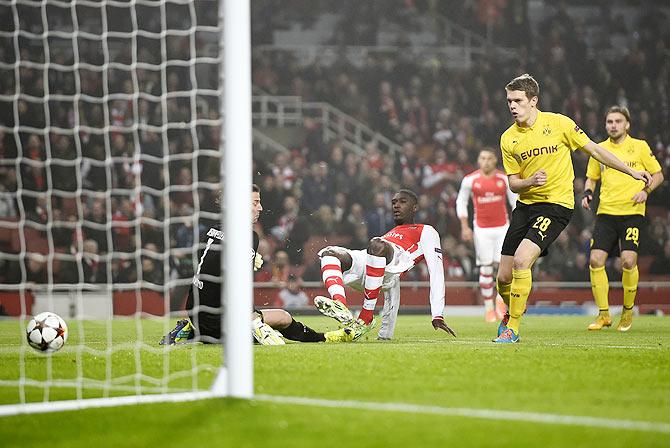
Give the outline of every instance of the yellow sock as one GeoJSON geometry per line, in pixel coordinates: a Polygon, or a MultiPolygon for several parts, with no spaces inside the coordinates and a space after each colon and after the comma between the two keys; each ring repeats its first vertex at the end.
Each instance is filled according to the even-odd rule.
{"type": "Polygon", "coordinates": [[[623,306],[629,309],[633,307],[637,291],[638,284],[639,278],[639,273],[637,265],[630,269],[624,268],[622,276],[623,296],[623,306]]]}
{"type": "Polygon", "coordinates": [[[510,297],[511,283],[501,283],[500,281],[496,280],[497,288],[498,293],[499,293],[508,309],[509,309],[510,301],[510,297]]]}
{"type": "Polygon", "coordinates": [[[590,277],[593,297],[595,302],[599,309],[599,314],[602,315],[609,316],[608,296],[609,288],[608,278],[604,266],[597,268],[590,267],[590,277]]]}
{"type": "Polygon", "coordinates": [[[525,310],[528,297],[532,288],[532,277],[530,269],[520,269],[522,270],[513,269],[513,279],[510,288],[510,302],[509,311],[510,317],[507,327],[513,329],[517,334],[519,333],[520,319],[525,310]]]}

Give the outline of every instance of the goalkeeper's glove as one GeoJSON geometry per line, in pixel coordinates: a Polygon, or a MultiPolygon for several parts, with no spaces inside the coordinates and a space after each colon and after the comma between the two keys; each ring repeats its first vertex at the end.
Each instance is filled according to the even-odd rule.
{"type": "Polygon", "coordinates": [[[257,252],[255,255],[253,262],[253,269],[254,271],[258,271],[261,267],[263,264],[263,258],[261,254],[257,252]]]}
{"type": "Polygon", "coordinates": [[[455,337],[456,337],[456,335],[454,331],[446,324],[443,317],[441,316],[437,316],[432,318],[432,326],[433,326],[435,330],[440,329],[450,334],[455,337]]]}

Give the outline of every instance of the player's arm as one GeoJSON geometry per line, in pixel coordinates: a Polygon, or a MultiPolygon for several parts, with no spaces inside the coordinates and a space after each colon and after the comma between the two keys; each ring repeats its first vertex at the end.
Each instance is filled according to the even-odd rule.
{"type": "Polygon", "coordinates": [[[468,205],[472,190],[472,179],[467,176],[463,178],[456,201],[456,212],[461,224],[461,237],[464,241],[468,241],[472,240],[473,233],[468,221],[468,205]]]}
{"type": "Polygon", "coordinates": [[[430,299],[432,322],[433,327],[437,330],[439,328],[449,333],[455,337],[455,332],[445,324],[443,315],[445,306],[445,291],[444,268],[442,258],[442,253],[439,235],[433,227],[425,225],[422,232],[420,240],[420,244],[423,249],[424,258],[428,268],[430,288],[430,299]]]}
{"type": "Polygon", "coordinates": [[[653,190],[657,188],[664,180],[664,176],[661,170],[657,172],[652,174],[651,177],[651,183],[633,196],[632,200],[636,203],[642,203],[646,201],[653,190]]]}
{"type": "Polygon", "coordinates": [[[546,184],[547,178],[546,172],[543,170],[539,170],[531,176],[527,178],[523,178],[518,174],[512,174],[508,175],[509,185],[511,191],[518,194],[532,187],[536,186],[540,186],[546,184]]]}
{"type": "Polygon", "coordinates": [[[590,140],[581,148],[599,162],[609,167],[629,175],[635,179],[644,181],[647,187],[651,184],[652,176],[646,171],[636,171],[624,163],[608,150],[590,140]]]}
{"type": "Polygon", "coordinates": [[[515,209],[518,196],[516,193],[512,191],[509,185],[509,179],[507,178],[503,178],[506,185],[507,186],[506,195],[511,208],[513,210],[515,209]]]}
{"type": "Polygon", "coordinates": [[[582,207],[585,209],[590,210],[590,204],[593,199],[593,193],[596,187],[597,180],[587,177],[584,187],[584,191],[582,201],[582,207]]]}
{"type": "Polygon", "coordinates": [[[520,174],[521,168],[518,162],[514,156],[513,150],[511,148],[509,139],[503,134],[500,139],[500,143],[503,165],[505,172],[508,176],[508,184],[511,191],[518,194],[532,187],[544,185],[547,180],[546,172],[543,169],[538,171],[528,178],[521,178],[520,174]]]}

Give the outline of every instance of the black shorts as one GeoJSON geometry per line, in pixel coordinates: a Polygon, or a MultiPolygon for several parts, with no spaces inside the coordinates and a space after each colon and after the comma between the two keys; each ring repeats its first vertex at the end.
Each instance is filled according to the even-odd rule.
{"type": "Polygon", "coordinates": [[[642,231],[646,226],[646,218],[642,215],[624,215],[620,216],[603,214],[597,214],[591,244],[591,249],[599,249],[604,251],[612,256],[616,256],[620,255],[620,251],[629,250],[638,253],[642,231]]]}
{"type": "Polygon", "coordinates": [[[517,201],[516,207],[512,213],[511,221],[503,243],[501,255],[513,256],[522,240],[527,238],[541,248],[541,256],[546,256],[548,246],[558,237],[568,224],[573,214],[573,210],[556,204],[546,203],[536,203],[528,205],[517,201]]]}

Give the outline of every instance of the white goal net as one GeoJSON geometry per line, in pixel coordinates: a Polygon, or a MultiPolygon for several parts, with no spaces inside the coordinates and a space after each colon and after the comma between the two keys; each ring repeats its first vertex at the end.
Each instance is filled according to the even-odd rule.
{"type": "MultiPolygon", "coordinates": [[[[182,394],[186,397],[212,396],[212,386],[218,383],[218,394],[249,396],[251,378],[248,364],[237,373],[225,372],[221,345],[158,345],[182,314],[205,234],[210,227],[221,228],[220,191],[225,193],[224,208],[248,210],[249,201],[239,186],[251,185],[250,123],[225,123],[229,134],[222,132],[223,102],[230,103],[226,92],[250,93],[250,80],[224,89],[222,63],[230,50],[221,45],[224,15],[227,19],[225,36],[239,36],[237,69],[250,79],[248,29],[249,2],[209,0],[70,0],[66,1],[0,0],[0,309],[3,338],[0,348],[0,407],[14,411],[40,402],[46,411],[54,401],[73,403],[80,408],[83,402],[112,403],[120,396],[132,402],[182,394]],[[62,349],[50,355],[39,354],[27,344],[25,328],[31,317],[46,310],[62,316],[69,328],[69,339],[62,349]],[[222,158],[224,143],[238,143],[234,154],[222,158]],[[237,167],[233,176],[221,176],[230,165],[237,167]],[[227,185],[236,185],[238,198],[233,197],[227,185]]],[[[224,265],[237,244],[248,252],[249,219],[226,212],[226,235],[243,235],[225,249],[224,265]]],[[[247,298],[226,311],[249,316],[251,274],[239,274],[235,265],[226,274],[241,278],[243,285],[225,285],[247,298]]],[[[250,364],[250,333],[244,324],[238,330],[227,326],[226,338],[243,333],[245,342],[225,351],[250,364]]],[[[237,107],[243,117],[248,108],[237,107]]]]}

